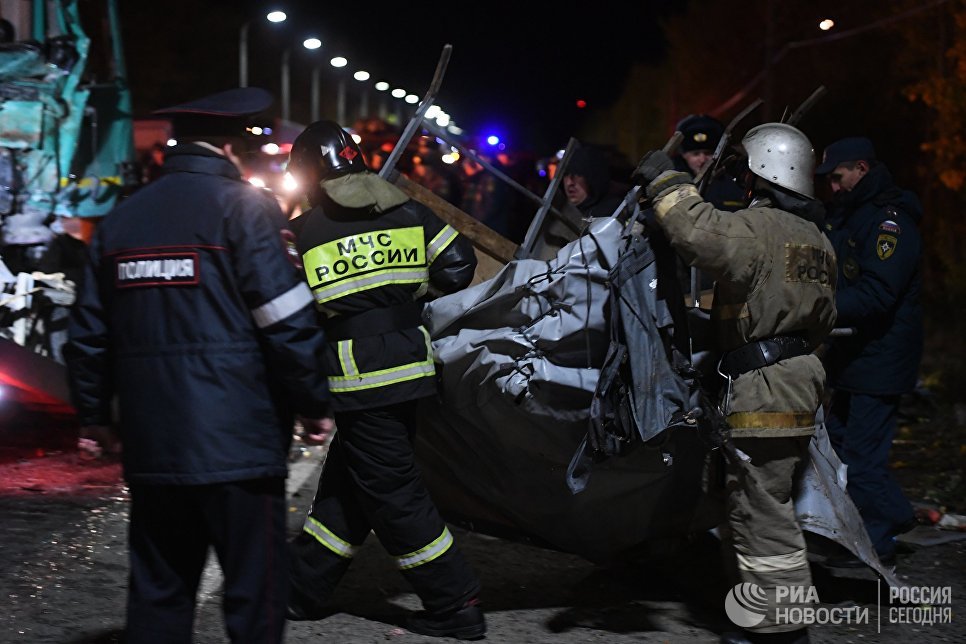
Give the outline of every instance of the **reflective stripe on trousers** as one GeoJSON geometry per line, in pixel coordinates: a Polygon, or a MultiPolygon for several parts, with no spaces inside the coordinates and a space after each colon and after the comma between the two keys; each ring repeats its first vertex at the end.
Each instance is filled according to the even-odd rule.
{"type": "Polygon", "coordinates": [[[313,517],[309,516],[303,526],[303,530],[309,534],[325,547],[337,555],[344,558],[352,558],[358,550],[358,548],[340,538],[313,517]]]}
{"type": "Polygon", "coordinates": [[[799,569],[808,566],[805,548],[785,554],[764,556],[757,556],[736,552],[737,565],[740,570],[767,574],[799,569]]]}
{"type": "Polygon", "coordinates": [[[444,554],[453,545],[454,540],[448,528],[444,527],[443,533],[436,539],[427,545],[417,550],[407,554],[396,557],[398,567],[402,570],[410,569],[430,562],[444,554]]]}
{"type": "MultiPolygon", "coordinates": [[[[454,545],[454,538],[446,526],[438,537],[428,544],[414,551],[395,557],[399,569],[404,570],[411,569],[433,561],[444,554],[454,545]]],[[[312,516],[308,516],[303,526],[303,530],[336,555],[348,559],[353,558],[359,548],[339,537],[312,516]]]]}

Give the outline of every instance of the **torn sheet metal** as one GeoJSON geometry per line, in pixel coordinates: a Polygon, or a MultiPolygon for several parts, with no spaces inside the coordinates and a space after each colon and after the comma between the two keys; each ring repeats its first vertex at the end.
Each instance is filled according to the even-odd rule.
{"type": "Polygon", "coordinates": [[[809,446],[809,460],[801,478],[795,500],[796,513],[803,529],[831,540],[844,547],[872,568],[891,586],[903,586],[893,570],[882,565],[865,529],[863,520],[847,491],[846,467],[834,452],[828,437],[824,422],[819,422],[809,446]]]}

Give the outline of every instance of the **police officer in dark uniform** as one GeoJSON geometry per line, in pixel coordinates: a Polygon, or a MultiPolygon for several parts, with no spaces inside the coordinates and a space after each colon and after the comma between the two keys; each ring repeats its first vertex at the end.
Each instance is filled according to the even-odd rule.
{"type": "Polygon", "coordinates": [[[97,226],[69,329],[70,339],[65,349],[73,398],[81,424],[81,448],[109,449],[112,400],[116,394],[125,478],[131,488],[130,573],[125,641],[130,643],[191,642],[196,596],[209,547],[213,547],[225,577],[223,609],[231,642],[282,642],[288,596],[285,483],[294,412],[317,418],[327,416],[328,394],[320,363],[326,344],[312,296],[288,248],[293,236],[275,199],[241,179],[237,155],[246,123],[244,117],[267,109],[272,96],[257,87],[227,91],[158,112],[174,119],[174,130],[181,142],[167,153],[163,175],[125,200],[97,226]]]}
{"type": "Polygon", "coordinates": [[[420,299],[431,285],[444,293],[462,289],[471,282],[477,260],[469,242],[427,208],[368,170],[361,152],[349,134],[329,120],[309,125],[293,144],[288,168],[305,188],[312,209],[292,221],[306,277],[320,309],[328,316],[325,327],[329,343],[325,361],[337,428],[313,504],[302,531],[292,542],[293,565],[290,619],[318,619],[328,614],[333,591],[372,529],[420,597],[426,610],[409,618],[408,629],[425,635],[476,638],[485,634],[485,620],[476,600],[481,587],[420,480],[411,440],[418,423],[417,400],[437,393],[431,341],[422,323],[420,299]]]}
{"type": "MultiPolygon", "coordinates": [[[[724,133],[724,126],[720,121],[704,114],[688,115],[679,121],[675,128],[682,133],[682,140],[678,152],[673,158],[675,169],[689,174],[695,179],[711,162],[715,151],[724,133]]],[[[736,211],[744,208],[748,201],[744,189],[727,173],[722,173],[704,185],[703,197],[717,209],[723,211],[736,211]]],[[[679,264],[679,272],[685,293],[691,291],[691,273],[683,264],[679,264]]],[[[707,294],[713,287],[713,280],[707,272],[700,272],[699,288],[707,294]]]]}
{"type": "MultiPolygon", "coordinates": [[[[683,134],[678,154],[674,158],[676,170],[690,173],[694,178],[709,164],[724,132],[724,125],[718,120],[704,114],[688,115],[679,121],[675,129],[683,134]]],[[[744,188],[736,183],[735,179],[726,173],[721,173],[707,184],[703,195],[706,200],[720,210],[735,211],[744,208],[748,201],[744,188]]]]}
{"type": "MultiPolygon", "coordinates": [[[[815,173],[828,179],[833,195],[826,228],[839,259],[839,288],[836,294],[837,327],[851,327],[855,334],[834,338],[828,349],[829,376],[834,392],[826,425],[835,451],[848,467],[848,490],[862,516],[880,559],[887,565],[895,563],[895,536],[916,526],[913,509],[888,469],[888,457],[896,430],[900,396],[915,387],[923,348],[923,317],[920,301],[921,279],[919,267],[922,247],[919,225],[923,212],[915,194],[896,187],[885,165],[877,161],[872,142],[864,137],[848,137],[829,145],[815,173]]],[[[865,565],[849,553],[828,560],[829,566],[856,567],[865,565]]]]}

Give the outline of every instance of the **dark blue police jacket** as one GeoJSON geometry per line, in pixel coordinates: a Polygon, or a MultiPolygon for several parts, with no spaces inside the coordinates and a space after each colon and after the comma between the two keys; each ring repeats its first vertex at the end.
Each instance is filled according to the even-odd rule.
{"type": "Polygon", "coordinates": [[[922,215],[921,203],[913,193],[896,187],[886,167],[880,164],[872,168],[851,191],[837,193],[826,221],[827,234],[835,247],[839,270],[836,298],[837,317],[836,327],[854,327],[856,334],[833,339],[829,350],[827,367],[832,387],[852,392],[884,395],[905,393],[915,387],[923,348],[923,316],[920,301],[921,282],[920,261],[922,246],[919,225],[922,215]]]}
{"type": "Polygon", "coordinates": [[[112,397],[117,395],[125,477],[129,483],[195,485],[286,475],[293,412],[315,417],[323,412],[329,395],[320,361],[326,346],[313,300],[291,253],[294,238],[285,232],[286,221],[275,200],[242,180],[231,161],[199,145],[186,144],[169,151],[161,178],[133,194],[99,224],[91,245],[91,257],[70,321],[71,339],[66,348],[73,398],[82,424],[108,424],[112,397]]]}

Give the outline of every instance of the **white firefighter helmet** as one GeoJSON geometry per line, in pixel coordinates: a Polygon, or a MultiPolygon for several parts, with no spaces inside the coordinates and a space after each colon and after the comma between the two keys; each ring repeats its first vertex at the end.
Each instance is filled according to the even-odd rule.
{"type": "Polygon", "coordinates": [[[806,136],[799,130],[792,126],[781,123],[766,123],[749,130],[742,142],[748,157],[749,168],[754,174],[771,183],[807,198],[814,198],[813,177],[815,157],[812,145],[806,136]]]}

